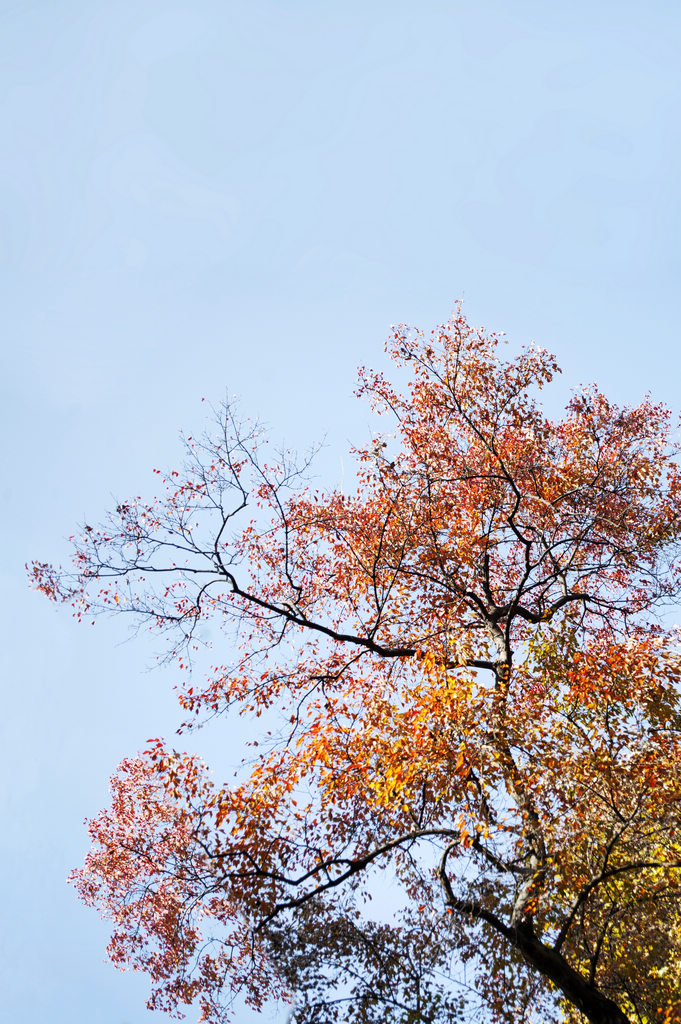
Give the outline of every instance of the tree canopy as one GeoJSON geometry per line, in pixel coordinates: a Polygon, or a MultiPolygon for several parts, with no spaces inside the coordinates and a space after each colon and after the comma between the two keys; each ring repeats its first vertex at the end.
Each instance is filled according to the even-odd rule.
{"type": "Polygon", "coordinates": [[[74,539],[75,563],[70,571],[35,562],[31,573],[38,588],[87,619],[97,612],[126,613],[166,637],[168,657],[186,669],[209,619],[219,631],[219,662],[201,682],[187,673],[180,693],[185,732],[222,715],[262,717],[268,726],[233,784],[218,785],[199,758],[159,739],[121,764],[112,781],[112,804],[89,824],[93,848],[73,879],[80,896],[112,920],[111,958],[149,973],[154,1007],[178,1013],[195,1001],[211,1024],[228,1020],[235,995],[257,1008],[272,999],[290,1000],[298,1024],[590,1022],[681,1022],[681,743],[679,638],[662,613],[679,598],[681,482],[668,410],[646,398],[638,407],[616,407],[595,386],[576,391],[560,421],[545,416],[538,398],[559,368],[548,352],[530,347],[515,358],[501,358],[500,338],[469,326],[460,310],[428,335],[396,326],[387,345],[402,384],[360,369],[358,394],[370,401],[384,428],[355,452],[358,468],[352,491],[318,491],[309,485],[307,460],[271,451],[261,430],[224,406],[205,437],[187,437],[184,466],[159,476],[160,495],[123,501],[100,526],[85,525],[74,539]],[[370,902],[390,878],[391,911],[381,915],[370,902]]]}

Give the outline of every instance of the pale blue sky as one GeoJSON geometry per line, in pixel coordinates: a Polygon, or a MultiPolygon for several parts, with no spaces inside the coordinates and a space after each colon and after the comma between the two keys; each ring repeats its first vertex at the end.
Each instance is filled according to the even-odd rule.
{"type": "Polygon", "coordinates": [[[144,672],[154,653],[144,640],[118,646],[124,634],[116,622],[85,630],[26,590],[22,564],[31,558],[60,559],[73,526],[122,496],[152,490],[151,467],[173,463],[178,429],[202,427],[205,397],[219,402],[227,388],[295,446],[327,435],[320,471],[329,484],[339,482],[343,451],[369,431],[369,412],[351,398],[356,364],[381,364],[383,340],[392,321],[430,326],[446,317],[459,297],[472,321],[506,332],[514,346],[533,340],[557,353],[565,370],[555,401],[581,380],[600,382],[616,399],[634,399],[647,390],[677,407],[678,326],[681,7],[674,2],[367,1],[153,0],[0,0],[0,282],[4,327],[2,515],[4,708],[0,746],[3,831],[0,864],[6,925],[0,937],[0,992],[11,1024],[142,1024],[162,1018],[144,1011],[145,981],[102,964],[106,928],[75,902],[63,879],[86,851],[81,821],[107,801],[106,781],[118,761],[176,722],[171,675],[144,672]]]}

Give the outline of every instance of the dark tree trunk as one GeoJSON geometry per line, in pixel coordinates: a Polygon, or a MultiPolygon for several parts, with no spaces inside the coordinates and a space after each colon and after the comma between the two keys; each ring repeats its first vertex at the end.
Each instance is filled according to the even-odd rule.
{"type": "Polygon", "coordinates": [[[506,935],[513,944],[538,971],[551,980],[567,999],[585,1015],[591,1024],[630,1024],[629,1020],[614,1002],[601,993],[569,965],[562,956],[551,948],[541,943],[529,926],[521,925],[506,935]]]}

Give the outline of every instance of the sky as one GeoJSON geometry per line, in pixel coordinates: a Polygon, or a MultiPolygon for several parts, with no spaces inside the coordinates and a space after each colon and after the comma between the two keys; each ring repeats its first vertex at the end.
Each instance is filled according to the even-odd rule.
{"type": "MultiPolygon", "coordinates": [[[[678,409],[678,288],[681,253],[680,159],[681,9],[676,2],[388,0],[191,0],[0,0],[0,294],[3,321],[1,562],[3,714],[0,720],[0,864],[6,925],[0,935],[0,987],[7,1019],[16,1024],[160,1024],[164,1017],[145,1010],[147,982],[104,963],[107,925],[79,904],[64,879],[88,849],[82,821],[107,803],[107,781],[119,761],[159,734],[171,737],[179,719],[172,670],[149,670],[157,650],[148,639],[129,640],[119,621],[83,627],[27,588],[24,563],[66,559],[69,534],[129,494],[153,494],[152,468],[171,466],[179,454],[178,430],[201,430],[209,403],[236,393],[245,412],[268,423],[274,437],[301,449],[323,438],[319,485],[337,486],[350,464],[348,447],[372,435],[370,414],[352,395],[357,364],[384,366],[383,343],[392,322],[429,328],[446,319],[459,298],[470,321],[506,333],[513,349],[532,341],[555,352],[564,372],[548,401],[558,410],[578,383],[596,381],[616,402],[636,401],[646,392],[678,409]]],[[[196,739],[219,756],[239,743],[238,726],[227,724],[219,735],[196,739]]],[[[273,1010],[256,1018],[244,1011],[238,1021],[277,1020],[273,1010]]]]}

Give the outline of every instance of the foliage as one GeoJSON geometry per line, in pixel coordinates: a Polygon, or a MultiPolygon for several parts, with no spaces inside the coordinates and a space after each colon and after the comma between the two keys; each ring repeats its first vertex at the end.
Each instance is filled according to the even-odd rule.
{"type": "Polygon", "coordinates": [[[207,619],[219,624],[232,660],[216,666],[201,687],[190,679],[180,692],[188,728],[224,714],[277,717],[279,724],[235,785],[216,785],[198,759],[155,740],[144,754],[124,762],[113,780],[113,804],[90,823],[92,850],[73,879],[82,898],[113,920],[112,959],[150,973],[153,1005],[174,1012],[197,1000],[207,1021],[227,1020],[235,993],[257,1008],[272,997],[293,1000],[295,1021],[401,1022],[517,1021],[668,1022],[681,1020],[681,842],[681,741],[679,636],[657,614],[678,597],[680,480],[668,411],[646,399],[637,408],[617,408],[593,386],[575,394],[560,422],[545,417],[536,398],[558,369],[552,356],[536,348],[504,361],[498,337],[470,327],[460,312],[429,336],[395,327],[388,352],[410,380],[401,391],[379,374],[361,369],[359,390],[391,427],[356,453],[359,469],[354,493],[313,491],[288,452],[270,457],[262,433],[223,408],[212,435],[187,439],[185,468],[162,476],[163,494],[147,504],[139,498],[120,504],[102,527],[85,526],[75,542],[74,572],[34,564],[33,580],[50,598],[72,602],[79,618],[100,611],[125,612],[168,635],[170,656],[186,669],[207,619]],[[367,903],[392,878],[390,924],[367,903]]]}

